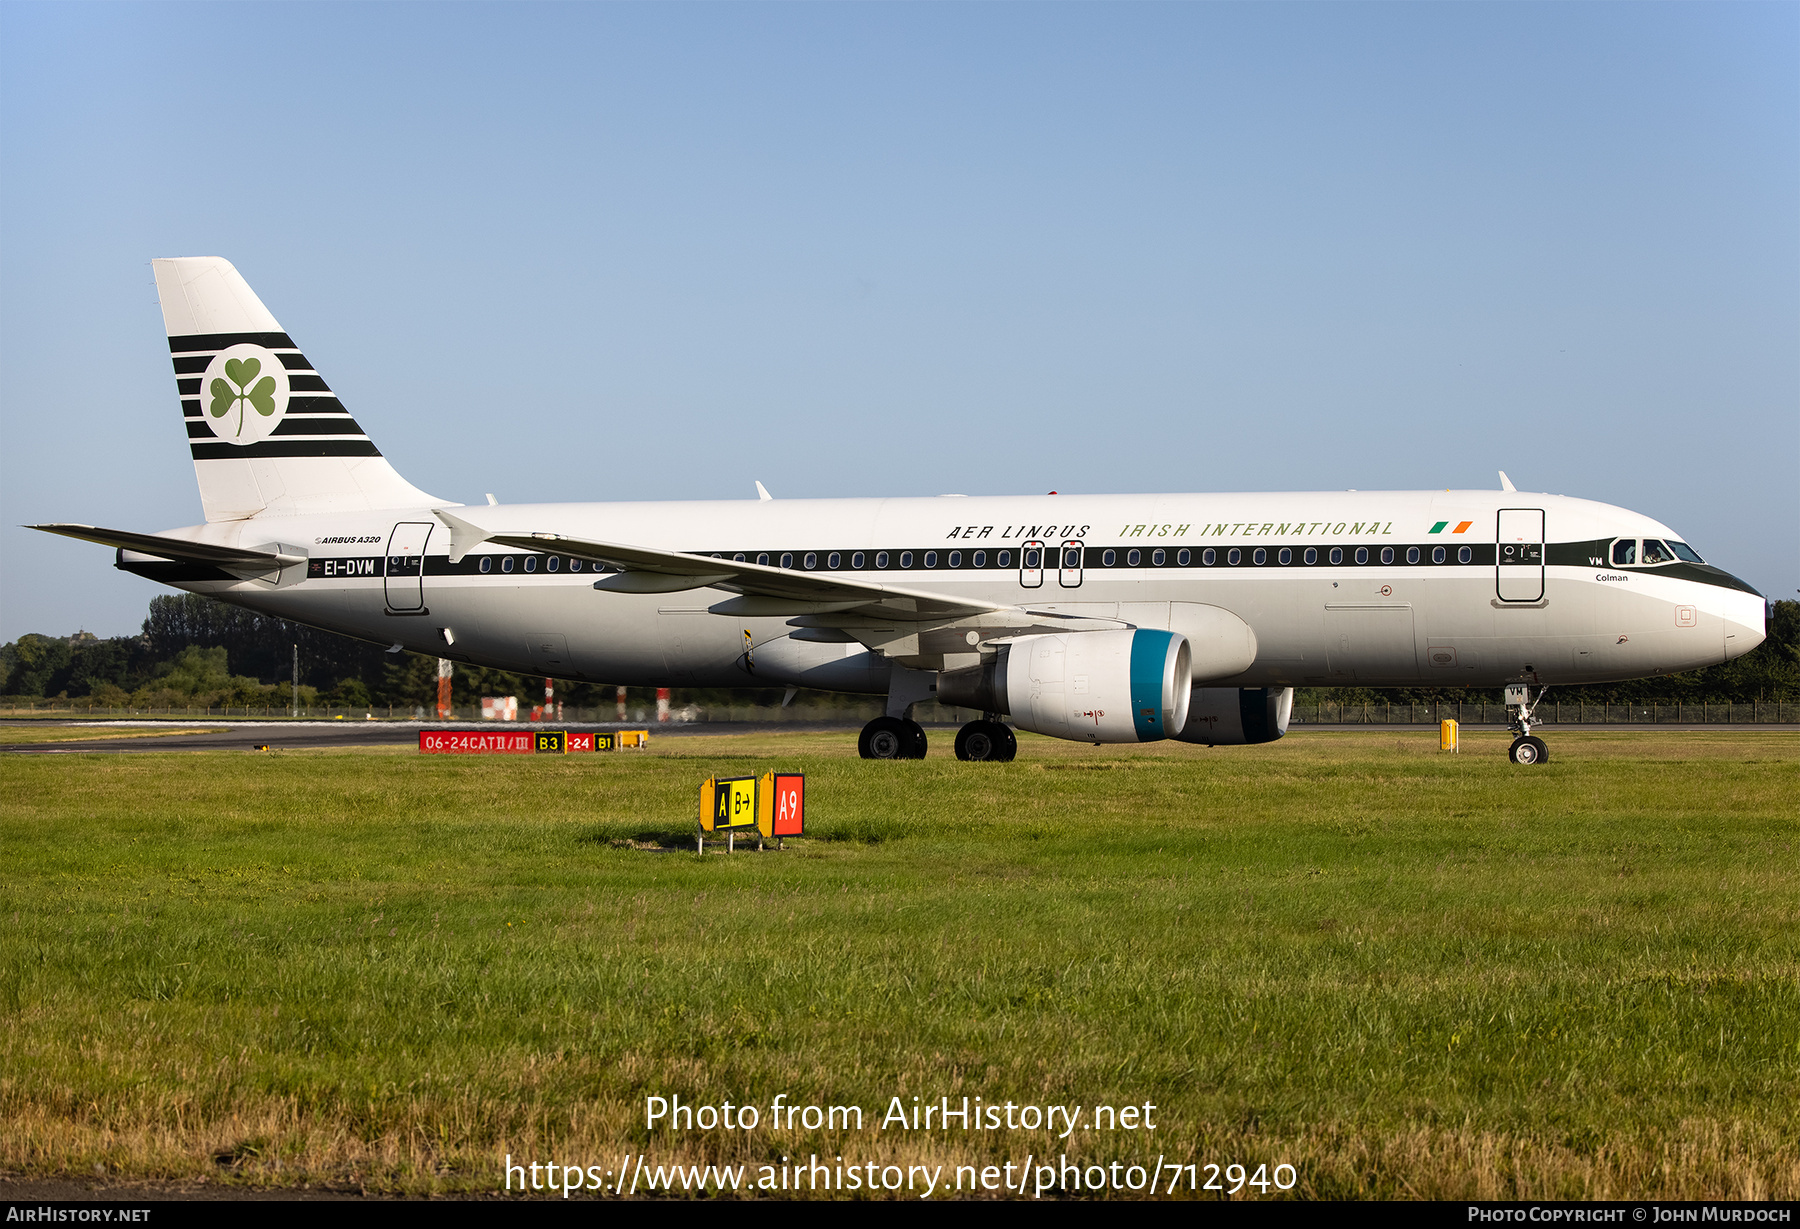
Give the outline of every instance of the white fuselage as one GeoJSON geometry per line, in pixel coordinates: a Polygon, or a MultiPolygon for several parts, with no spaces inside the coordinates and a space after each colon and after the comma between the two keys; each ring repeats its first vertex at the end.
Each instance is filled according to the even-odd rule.
{"type": "MultiPolygon", "coordinates": [[[[1651,676],[1717,664],[1752,649],[1764,637],[1765,599],[1718,568],[1696,563],[1614,566],[1609,548],[1619,539],[1678,539],[1667,526],[1624,509],[1568,497],[1484,491],[856,499],[517,505],[478,508],[484,526],[730,557],[990,601],[1000,606],[1179,630],[1192,606],[1223,608],[1254,631],[1254,661],[1232,677],[1194,679],[1212,686],[1493,686],[1514,680],[1558,686],[1651,676]],[[1047,552],[1036,575],[1021,565],[1029,542],[1047,552]],[[1501,561],[1516,541],[1522,563],[1501,561]]],[[[172,536],[308,558],[269,577],[248,579],[123,553],[120,565],[175,585],[318,627],[427,654],[566,679],[632,685],[752,687],[795,684],[848,692],[887,693],[892,661],[927,670],[959,665],[956,650],[1005,632],[978,619],[952,620],[907,653],[874,654],[854,639],[794,638],[797,620],[711,613],[734,594],[713,587],[661,593],[596,592],[594,564],[487,543],[451,564],[450,533],[427,506],[413,510],[259,517],[174,531],[172,536]]]]}

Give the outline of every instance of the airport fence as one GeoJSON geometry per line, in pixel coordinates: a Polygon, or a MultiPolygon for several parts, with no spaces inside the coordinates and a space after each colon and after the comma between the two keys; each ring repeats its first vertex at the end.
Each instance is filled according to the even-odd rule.
{"type": "MultiPolygon", "coordinates": [[[[1548,699],[1535,710],[1533,722],[1550,725],[1619,725],[1800,724],[1800,703],[1765,701],[1738,703],[1699,703],[1565,704],[1548,699]]],[[[1446,718],[1468,725],[1506,725],[1510,715],[1500,703],[1370,703],[1295,704],[1289,725],[1373,725],[1380,726],[1435,725],[1446,718]]]]}
{"type": "MultiPolygon", "coordinates": [[[[415,706],[306,707],[295,713],[286,706],[209,706],[100,707],[81,700],[5,698],[0,700],[0,718],[128,719],[373,720],[436,721],[436,710],[415,706]]],[[[1800,703],[1777,701],[1730,703],[1659,702],[1603,705],[1564,703],[1548,700],[1537,708],[1534,721],[1550,725],[1681,725],[1800,724],[1800,703]]],[[[1447,718],[1468,725],[1504,725],[1509,718],[1503,705],[1491,702],[1369,703],[1295,704],[1290,725],[1433,726],[1447,718]]],[[[785,706],[735,704],[675,705],[668,716],[669,723],[860,726],[885,711],[882,699],[845,697],[838,701],[806,702],[785,706]]],[[[593,707],[568,706],[539,720],[571,724],[658,725],[656,711],[634,706],[622,720],[613,705],[593,707]]],[[[926,701],[915,708],[913,716],[924,725],[959,725],[981,714],[926,701]]],[[[481,721],[480,707],[463,705],[453,708],[454,720],[481,721]]],[[[530,722],[530,710],[520,710],[519,722],[530,722]]]]}

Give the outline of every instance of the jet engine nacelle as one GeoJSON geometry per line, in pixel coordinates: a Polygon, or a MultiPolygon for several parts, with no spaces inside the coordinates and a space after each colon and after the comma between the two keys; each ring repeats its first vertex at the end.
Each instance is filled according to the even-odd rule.
{"type": "Polygon", "coordinates": [[[1191,648],[1180,633],[1141,628],[1027,636],[999,644],[996,653],[982,664],[940,673],[936,698],[943,704],[1008,714],[1018,728],[1055,737],[1096,742],[1138,742],[1165,739],[1186,726],[1191,693],[1191,648]]]}
{"type": "Polygon", "coordinates": [[[1222,688],[1194,687],[1185,723],[1176,736],[1180,740],[1209,746],[1258,744],[1277,740],[1285,734],[1292,708],[1293,688],[1222,688]]]}

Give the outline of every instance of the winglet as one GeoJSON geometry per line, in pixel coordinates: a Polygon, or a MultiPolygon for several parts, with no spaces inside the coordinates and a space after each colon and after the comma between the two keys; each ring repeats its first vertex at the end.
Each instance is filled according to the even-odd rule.
{"type": "Polygon", "coordinates": [[[451,531],[451,541],[448,560],[453,564],[459,563],[467,553],[482,542],[493,536],[492,532],[453,515],[441,508],[431,510],[451,531]]]}
{"type": "Polygon", "coordinates": [[[758,493],[759,501],[767,502],[773,500],[773,497],[759,480],[755,480],[755,486],[758,493]]]}
{"type": "Polygon", "coordinates": [[[1516,492],[1516,488],[1505,472],[1501,469],[1498,473],[1503,491],[1510,492],[1516,492]]]}

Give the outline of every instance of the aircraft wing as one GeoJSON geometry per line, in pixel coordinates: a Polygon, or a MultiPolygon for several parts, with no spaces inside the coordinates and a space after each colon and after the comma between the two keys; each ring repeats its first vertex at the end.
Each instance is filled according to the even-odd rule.
{"type": "Polygon", "coordinates": [[[163,536],[70,523],[48,523],[26,527],[171,560],[237,569],[252,568],[262,571],[275,571],[286,565],[305,562],[305,557],[250,550],[163,536]]]}
{"type": "Polygon", "coordinates": [[[713,586],[741,594],[711,607],[715,613],[748,616],[778,616],[860,611],[902,621],[942,620],[991,612],[1005,608],[987,601],[839,576],[828,576],[689,553],[583,539],[549,531],[490,531],[438,508],[433,510],[452,530],[451,558],[454,563],[482,540],[527,550],[560,553],[619,568],[621,572],[598,579],[595,588],[621,592],[673,592],[713,586]]]}

